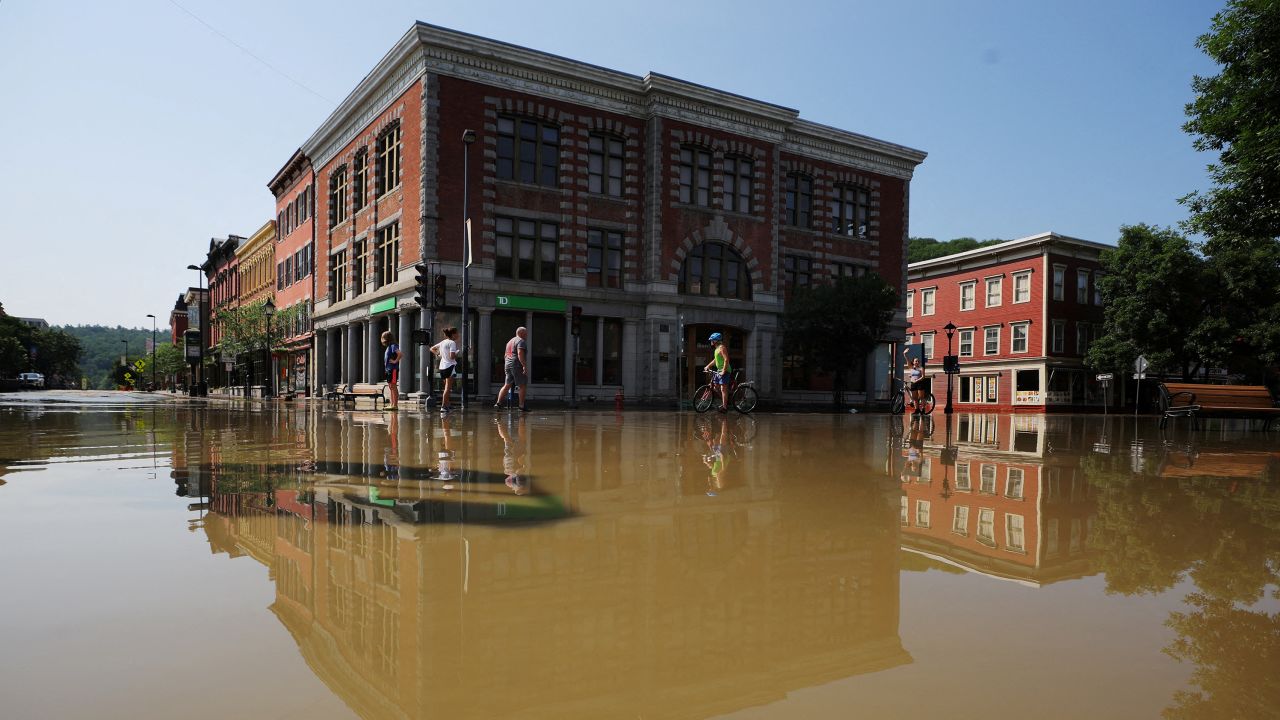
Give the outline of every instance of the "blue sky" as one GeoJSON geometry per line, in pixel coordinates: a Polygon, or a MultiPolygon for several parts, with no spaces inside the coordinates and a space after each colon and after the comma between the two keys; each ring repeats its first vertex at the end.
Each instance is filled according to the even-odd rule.
{"type": "Polygon", "coordinates": [[[1194,43],[1223,3],[1194,1],[954,2],[669,2],[622,3],[546,0],[540,3],[472,2],[251,2],[247,0],[128,0],[118,3],[0,0],[0,125],[5,171],[0,176],[0,300],[10,314],[46,317],[50,322],[148,326],[147,312],[163,317],[196,274],[183,268],[202,259],[210,237],[251,233],[275,213],[266,182],[416,19],[640,75],[654,71],[794,108],[803,117],[929,152],[912,183],[911,235],[931,237],[1013,238],[1048,230],[1113,244],[1123,223],[1174,224],[1186,217],[1176,198],[1206,185],[1207,156],[1196,154],[1181,127],[1192,75],[1216,72],[1194,43]]]}

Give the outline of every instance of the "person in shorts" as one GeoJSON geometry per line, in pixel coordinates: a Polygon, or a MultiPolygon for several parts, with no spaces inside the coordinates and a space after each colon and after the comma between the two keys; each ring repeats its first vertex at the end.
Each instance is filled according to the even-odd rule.
{"type": "Polygon", "coordinates": [[[526,346],[527,330],[524,326],[517,328],[515,336],[506,343],[504,358],[504,371],[505,381],[497,396],[494,408],[500,410],[504,401],[513,390],[518,393],[520,411],[527,411],[526,400],[527,378],[527,353],[526,346]]]}
{"type": "Polygon", "coordinates": [[[443,382],[442,396],[440,408],[441,412],[448,412],[451,408],[451,393],[458,349],[456,341],[458,332],[456,327],[445,327],[443,331],[444,339],[430,348],[431,353],[439,357],[438,368],[438,373],[443,382]]]}
{"type": "Polygon", "coordinates": [[[715,332],[710,335],[708,339],[714,349],[712,360],[705,366],[704,371],[710,371],[715,368],[712,378],[712,384],[718,387],[722,402],[717,411],[723,413],[727,412],[728,406],[728,391],[729,381],[732,375],[732,369],[727,349],[721,333],[715,332]]]}
{"type": "Polygon", "coordinates": [[[911,393],[911,399],[909,406],[914,408],[913,414],[923,414],[924,402],[924,397],[928,388],[924,376],[924,370],[919,357],[914,357],[908,370],[908,387],[911,393]]]}
{"type": "Polygon", "coordinates": [[[388,410],[398,410],[398,369],[402,354],[400,348],[396,343],[394,334],[389,331],[384,331],[381,336],[381,343],[386,348],[384,352],[384,370],[388,385],[389,401],[388,410]]]}

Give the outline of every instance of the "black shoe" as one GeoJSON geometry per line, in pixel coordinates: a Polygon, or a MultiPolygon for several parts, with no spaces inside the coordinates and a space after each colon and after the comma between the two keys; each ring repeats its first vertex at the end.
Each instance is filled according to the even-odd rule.
{"type": "Polygon", "coordinates": [[[521,412],[528,412],[528,410],[527,406],[523,406],[523,405],[519,407],[519,408],[521,412]]]}
{"type": "Polygon", "coordinates": [[[494,403],[493,407],[495,410],[500,410],[502,409],[502,405],[498,403],[494,403]]]}

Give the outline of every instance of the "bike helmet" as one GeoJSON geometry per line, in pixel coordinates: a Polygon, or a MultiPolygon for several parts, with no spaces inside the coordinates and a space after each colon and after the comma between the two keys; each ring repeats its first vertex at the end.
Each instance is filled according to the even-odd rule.
{"type": "Polygon", "coordinates": [[[714,332],[708,337],[708,342],[716,342],[722,340],[722,334],[718,332],[714,332]]]}

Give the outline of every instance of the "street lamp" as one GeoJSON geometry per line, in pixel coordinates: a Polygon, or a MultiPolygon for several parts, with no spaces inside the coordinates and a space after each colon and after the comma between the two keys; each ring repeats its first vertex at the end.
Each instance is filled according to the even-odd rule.
{"type": "Polygon", "coordinates": [[[147,316],[153,320],[152,349],[151,357],[152,381],[151,385],[154,392],[156,384],[156,316],[153,314],[147,314],[147,316]]]}
{"type": "Polygon", "coordinates": [[[122,364],[127,370],[128,366],[128,342],[126,338],[120,341],[124,346],[123,356],[123,360],[122,364]]]}
{"type": "Polygon", "coordinates": [[[199,363],[196,375],[193,379],[195,386],[193,395],[200,396],[204,380],[205,324],[203,282],[205,275],[200,265],[187,265],[187,269],[197,271],[198,277],[198,292],[197,296],[198,310],[197,314],[199,327],[199,363]]]}
{"type": "Polygon", "coordinates": [[[953,413],[952,399],[953,398],[952,389],[953,381],[958,359],[953,356],[952,351],[952,347],[953,337],[957,327],[950,321],[944,327],[946,334],[948,343],[947,356],[944,360],[944,371],[947,377],[947,394],[946,405],[944,410],[945,414],[950,415],[953,413]]]}
{"type": "Polygon", "coordinates": [[[461,305],[463,338],[462,350],[463,354],[461,365],[463,369],[460,380],[460,404],[465,407],[467,400],[467,359],[471,346],[469,314],[469,267],[471,263],[471,253],[469,225],[470,221],[468,205],[469,195],[469,146],[476,141],[476,131],[465,128],[462,138],[464,149],[463,206],[463,246],[462,301],[461,305]]]}
{"type": "Polygon", "coordinates": [[[270,374],[270,382],[265,389],[271,397],[275,397],[275,375],[272,363],[270,344],[271,332],[271,319],[276,311],[276,307],[269,296],[263,306],[263,311],[266,321],[266,360],[267,369],[270,374]]]}

